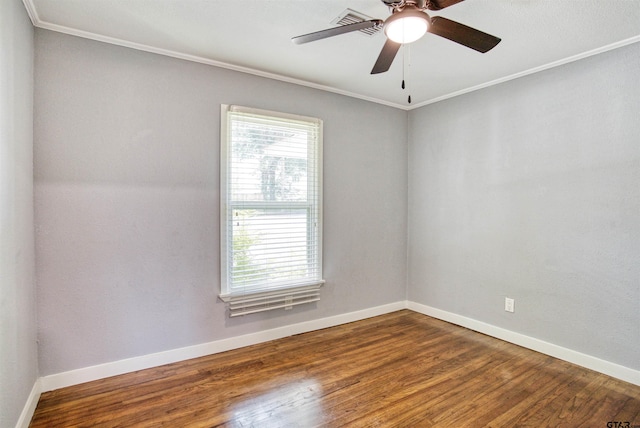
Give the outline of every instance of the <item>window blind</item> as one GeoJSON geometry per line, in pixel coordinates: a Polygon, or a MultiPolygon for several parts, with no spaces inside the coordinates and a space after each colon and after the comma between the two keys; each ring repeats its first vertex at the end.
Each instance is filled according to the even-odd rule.
{"type": "MultiPolygon", "coordinates": [[[[234,296],[235,306],[240,295],[264,293],[273,307],[273,295],[267,292],[322,283],[321,222],[322,217],[321,198],[322,184],[321,165],[322,143],[322,121],[318,119],[235,106],[222,105],[221,179],[222,297],[234,296]]],[[[255,297],[250,300],[254,313],[259,303],[255,297]]]]}

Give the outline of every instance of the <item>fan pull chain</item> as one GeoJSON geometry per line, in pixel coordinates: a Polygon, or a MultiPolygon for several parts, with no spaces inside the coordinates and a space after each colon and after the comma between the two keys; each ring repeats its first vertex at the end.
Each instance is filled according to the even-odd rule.
{"type": "MultiPolygon", "coordinates": [[[[404,91],[405,87],[405,68],[406,70],[406,75],[407,73],[406,80],[410,79],[409,78],[409,70],[411,63],[410,50],[410,46],[408,45],[403,45],[404,49],[403,50],[403,75],[402,88],[404,91]],[[405,48],[406,50],[407,48],[407,54],[405,58],[405,54],[405,48]]],[[[408,98],[408,103],[411,104],[411,96],[409,93],[408,98]]]]}
{"type": "Polygon", "coordinates": [[[404,91],[405,87],[405,64],[404,49],[402,51],[403,59],[402,76],[402,80],[401,87],[404,91]]]}

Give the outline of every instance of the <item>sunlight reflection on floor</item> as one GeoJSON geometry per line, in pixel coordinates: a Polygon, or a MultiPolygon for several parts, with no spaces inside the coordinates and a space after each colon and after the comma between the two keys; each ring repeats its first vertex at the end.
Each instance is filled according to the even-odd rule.
{"type": "Polygon", "coordinates": [[[232,419],[229,426],[236,427],[313,427],[321,424],[323,412],[322,405],[322,387],[315,379],[305,379],[283,385],[258,396],[249,399],[237,404],[232,410],[232,419]]]}

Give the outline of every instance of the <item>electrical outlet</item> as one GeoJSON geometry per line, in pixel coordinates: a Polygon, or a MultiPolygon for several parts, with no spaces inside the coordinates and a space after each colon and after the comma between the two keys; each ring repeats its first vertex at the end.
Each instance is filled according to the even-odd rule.
{"type": "Polygon", "coordinates": [[[513,313],[515,308],[515,303],[514,299],[506,297],[505,298],[505,311],[513,313]]]}
{"type": "Polygon", "coordinates": [[[292,296],[286,296],[284,302],[286,306],[285,305],[285,310],[289,310],[292,309],[292,296]]]}

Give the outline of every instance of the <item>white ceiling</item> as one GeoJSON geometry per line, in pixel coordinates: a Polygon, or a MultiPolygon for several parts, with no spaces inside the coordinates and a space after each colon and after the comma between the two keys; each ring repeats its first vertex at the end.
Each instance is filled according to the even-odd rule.
{"type": "Polygon", "coordinates": [[[23,0],[35,26],[93,39],[320,88],[406,109],[410,109],[627,44],[640,41],[640,0],[467,0],[430,15],[440,15],[499,37],[503,40],[493,50],[483,54],[431,34],[402,49],[388,72],[372,76],[370,72],[385,40],[383,32],[370,36],[356,32],[301,45],[293,45],[291,37],[332,27],[332,21],[348,8],[384,20],[389,14],[388,8],[379,0],[23,0]],[[400,89],[404,70],[408,89],[400,89]],[[406,102],[410,93],[412,104],[406,102]]]}

